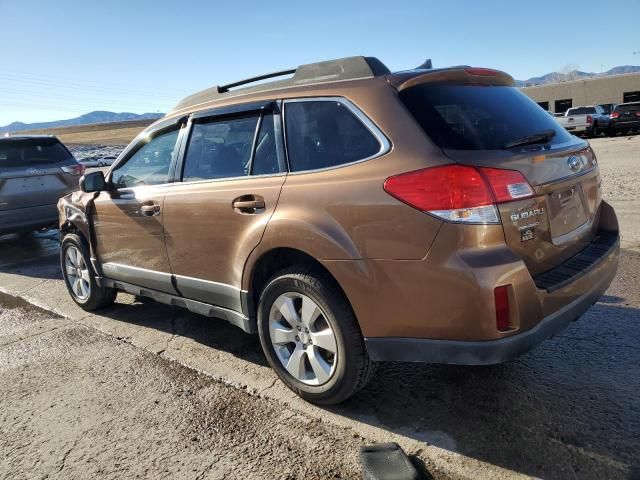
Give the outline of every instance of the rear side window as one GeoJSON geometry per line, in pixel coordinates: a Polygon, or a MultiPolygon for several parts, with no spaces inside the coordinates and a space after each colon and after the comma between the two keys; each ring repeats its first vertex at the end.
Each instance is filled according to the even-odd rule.
{"type": "Polygon", "coordinates": [[[256,140],[255,153],[252,164],[252,174],[257,175],[274,174],[280,171],[277,152],[274,123],[274,116],[271,114],[266,114],[262,119],[259,132],[256,140]]]}
{"type": "Polygon", "coordinates": [[[5,167],[15,167],[48,164],[63,162],[71,157],[70,153],[56,138],[42,138],[40,139],[16,139],[0,141],[0,168],[5,167]]]}
{"type": "Polygon", "coordinates": [[[573,108],[568,110],[567,114],[570,115],[578,115],[595,114],[597,110],[593,107],[576,107],[578,108],[573,108]]]}
{"type": "Polygon", "coordinates": [[[259,116],[247,116],[231,118],[220,118],[204,123],[197,123],[193,125],[189,142],[184,162],[183,181],[192,181],[245,176],[249,174],[253,143],[258,122],[259,116]]]}
{"type": "Polygon", "coordinates": [[[313,170],[337,166],[369,158],[380,152],[381,144],[371,131],[344,102],[333,100],[315,100],[311,101],[290,101],[285,104],[285,121],[287,148],[291,172],[313,170]]]}
{"type": "Polygon", "coordinates": [[[444,85],[420,85],[400,91],[400,98],[430,138],[441,148],[461,150],[492,150],[503,149],[505,145],[528,136],[539,134],[552,129],[555,133],[551,145],[564,143],[571,140],[571,135],[563,128],[546,112],[528,97],[515,88],[506,86],[444,85]]]}

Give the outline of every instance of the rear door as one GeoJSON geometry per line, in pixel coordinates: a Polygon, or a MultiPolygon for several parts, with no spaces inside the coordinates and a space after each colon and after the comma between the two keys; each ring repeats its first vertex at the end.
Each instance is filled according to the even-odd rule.
{"type": "Polygon", "coordinates": [[[180,180],[167,192],[164,209],[164,226],[168,254],[177,287],[183,296],[237,311],[242,311],[240,289],[243,267],[250,253],[259,243],[268,222],[276,207],[286,172],[279,111],[275,103],[206,112],[194,115],[190,121],[190,131],[182,164],[178,169],[180,180]]]}
{"type": "Polygon", "coordinates": [[[0,140],[0,210],[8,210],[51,205],[55,206],[59,198],[76,188],[78,184],[78,174],[77,163],[71,154],[56,138],[42,137],[35,138],[24,138],[4,139],[0,140]]]}
{"type": "Polygon", "coordinates": [[[535,197],[498,205],[507,244],[521,257],[533,274],[548,270],[568,259],[589,244],[597,233],[597,214],[600,201],[600,178],[594,155],[586,142],[568,133],[543,110],[526,96],[513,87],[501,85],[489,86],[440,84],[436,85],[425,84],[403,90],[400,96],[433,141],[437,143],[452,160],[461,164],[512,170],[516,170],[523,174],[535,191],[535,197]]]}

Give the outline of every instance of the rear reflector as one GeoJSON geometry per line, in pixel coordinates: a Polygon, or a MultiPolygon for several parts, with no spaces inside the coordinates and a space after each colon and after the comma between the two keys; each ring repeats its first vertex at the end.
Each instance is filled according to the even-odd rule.
{"type": "Polygon", "coordinates": [[[494,289],[496,320],[496,326],[499,331],[506,331],[510,329],[509,306],[509,292],[508,286],[499,286],[494,289]]]}
{"type": "Polygon", "coordinates": [[[61,167],[61,170],[65,173],[72,175],[83,175],[85,171],[85,167],[83,164],[77,163],[77,164],[66,166],[61,167]]]}
{"type": "Polygon", "coordinates": [[[394,176],[387,179],[384,184],[384,190],[396,198],[421,211],[430,213],[446,220],[454,222],[477,223],[485,224],[501,222],[495,204],[531,197],[535,193],[520,172],[490,168],[477,168],[455,164],[423,169],[394,176]]]}

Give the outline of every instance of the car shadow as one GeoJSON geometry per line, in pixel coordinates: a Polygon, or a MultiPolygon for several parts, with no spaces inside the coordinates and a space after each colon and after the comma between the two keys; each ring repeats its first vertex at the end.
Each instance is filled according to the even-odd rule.
{"type": "Polygon", "coordinates": [[[335,413],[492,464],[532,476],[546,478],[627,478],[631,471],[640,472],[640,379],[637,373],[640,362],[640,309],[623,306],[613,297],[605,297],[607,303],[596,305],[564,332],[519,359],[499,365],[478,367],[381,363],[375,377],[368,386],[344,404],[331,409],[335,413]]]}
{"type": "Polygon", "coordinates": [[[9,234],[0,236],[0,271],[18,274],[25,276],[46,279],[61,279],[62,275],[58,261],[59,251],[59,243],[58,230],[52,229],[46,231],[21,234],[9,234]]]}

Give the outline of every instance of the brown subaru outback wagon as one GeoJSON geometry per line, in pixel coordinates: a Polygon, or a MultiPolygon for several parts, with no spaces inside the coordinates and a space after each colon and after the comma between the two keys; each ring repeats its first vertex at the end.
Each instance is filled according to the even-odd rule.
{"type": "Polygon", "coordinates": [[[308,65],[200,92],[181,101],[170,113],[143,132],[126,149],[106,174],[92,173],[81,179],[81,190],[59,201],[62,269],[71,296],[83,308],[91,310],[111,304],[120,290],[227,321],[259,336],[268,361],[286,385],[309,401],[325,404],[343,401],[367,383],[376,361],[430,362],[473,365],[509,360],[559,332],[584,313],[607,289],[617,270],[619,246],[617,216],[601,195],[601,182],[596,158],[588,143],[566,132],[543,110],[516,89],[512,77],[500,71],[462,66],[442,69],[421,68],[393,73],[375,58],[355,57],[308,65]],[[251,86],[252,82],[278,76],[287,78],[251,86]]]}

